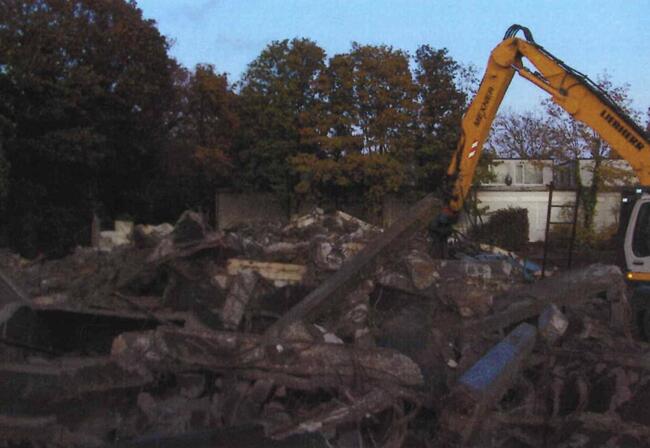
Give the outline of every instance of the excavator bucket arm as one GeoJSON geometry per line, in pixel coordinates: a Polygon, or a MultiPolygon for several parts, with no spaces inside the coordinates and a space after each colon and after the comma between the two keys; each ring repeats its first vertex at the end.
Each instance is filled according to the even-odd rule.
{"type": "Polygon", "coordinates": [[[650,141],[645,133],[609,96],[604,90],[586,76],[568,66],[535,42],[529,29],[514,24],[506,33],[504,39],[491,53],[486,70],[478,91],[462,119],[462,135],[447,171],[448,179],[444,200],[446,206],[443,212],[449,220],[454,220],[460,211],[472,184],[478,161],[496,114],[515,72],[550,94],[553,101],[575,118],[590,127],[622,157],[629,162],[642,185],[650,185],[650,141]],[[532,71],[524,66],[523,59],[528,60],[537,71],[532,71]],[[519,30],[524,32],[525,40],[514,37],[519,30]]]}

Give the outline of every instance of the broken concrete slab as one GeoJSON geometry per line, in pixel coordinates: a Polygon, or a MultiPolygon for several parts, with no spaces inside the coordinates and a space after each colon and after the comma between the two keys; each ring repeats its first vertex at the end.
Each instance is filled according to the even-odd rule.
{"type": "Polygon", "coordinates": [[[312,259],[317,268],[326,271],[335,271],[340,268],[345,258],[342,253],[336,249],[333,243],[329,241],[323,234],[312,239],[311,244],[312,259]]]}
{"type": "Polygon", "coordinates": [[[116,338],[113,345],[112,353],[143,362],[153,370],[174,371],[200,368],[215,371],[238,369],[242,375],[257,379],[273,379],[279,384],[311,388],[350,385],[362,374],[368,382],[384,381],[406,386],[417,386],[423,384],[422,374],[416,364],[407,357],[389,349],[363,349],[337,344],[278,341],[269,343],[267,339],[258,335],[216,331],[207,332],[181,330],[161,327],[154,331],[125,333],[116,338]]]}
{"type": "Polygon", "coordinates": [[[0,325],[6,325],[8,322],[17,311],[22,308],[30,308],[30,301],[28,297],[4,272],[0,270],[0,325]]]}
{"type": "Polygon", "coordinates": [[[501,260],[493,260],[482,262],[471,260],[433,260],[427,254],[418,249],[413,249],[391,268],[381,268],[376,276],[380,285],[411,294],[443,302],[447,305],[455,308],[461,316],[467,318],[486,315],[491,311],[495,294],[506,290],[514,284],[522,281],[523,277],[519,278],[511,264],[501,260]],[[400,272],[400,264],[405,266],[404,272],[400,272]]]}
{"type": "Polygon", "coordinates": [[[115,248],[128,245],[130,242],[129,236],[115,231],[101,231],[99,235],[98,244],[98,248],[100,251],[109,252],[115,249],[115,248]]]}
{"type": "Polygon", "coordinates": [[[569,321],[566,316],[562,313],[556,305],[550,304],[541,313],[538,320],[538,326],[541,337],[549,344],[554,344],[558,339],[564,335],[569,325],[569,321]]]}
{"type": "Polygon", "coordinates": [[[147,259],[148,263],[155,264],[161,264],[175,259],[189,257],[202,251],[219,248],[225,249],[227,247],[225,243],[223,233],[212,232],[205,235],[203,239],[199,240],[187,241],[176,243],[172,238],[165,238],[160,243],[152,252],[147,259]]]}
{"type": "Polygon", "coordinates": [[[99,231],[95,239],[96,246],[100,251],[109,252],[119,247],[129,245],[130,243],[134,225],[132,221],[116,220],[114,223],[114,230],[103,231],[99,231]]]}
{"type": "Polygon", "coordinates": [[[369,415],[374,415],[392,406],[401,405],[401,400],[405,397],[393,392],[377,388],[355,397],[349,396],[350,403],[343,403],[338,400],[323,404],[312,411],[311,415],[297,422],[293,422],[289,425],[274,427],[267,431],[272,438],[283,439],[295,434],[321,432],[334,429],[339,425],[346,423],[358,423],[369,415]]]}
{"type": "Polygon", "coordinates": [[[319,221],[324,215],[324,210],[320,208],[316,207],[309,213],[301,216],[297,216],[293,217],[291,221],[282,231],[286,232],[290,231],[295,228],[299,229],[308,227],[319,221]]]}
{"type": "Polygon", "coordinates": [[[432,300],[438,300],[437,291],[435,287],[431,287],[421,290],[416,289],[412,283],[411,279],[407,275],[400,272],[380,268],[375,277],[378,284],[382,287],[406,293],[410,295],[418,296],[432,300]]]}
{"type": "Polygon", "coordinates": [[[483,422],[484,415],[496,405],[498,401],[516,379],[525,359],[531,352],[534,346],[537,332],[534,326],[524,323],[518,326],[502,341],[494,347],[482,358],[460,377],[458,384],[452,391],[445,404],[441,422],[444,427],[443,437],[449,445],[464,444],[469,441],[483,422]]]}
{"type": "MultiPolygon", "coordinates": [[[[594,264],[583,268],[565,272],[529,285],[517,287],[495,297],[493,307],[499,311],[483,318],[471,320],[463,323],[463,332],[487,332],[504,328],[540,314],[548,305],[567,306],[579,304],[599,294],[612,290],[617,292],[614,304],[624,309],[629,308],[625,296],[620,295],[621,290],[619,286],[624,282],[622,274],[618,267],[611,265],[594,264]]],[[[625,327],[620,330],[625,332],[625,327]]],[[[617,314],[626,314],[622,312],[617,314]]]]}
{"type": "Polygon", "coordinates": [[[419,290],[425,289],[433,285],[436,280],[440,278],[433,260],[429,255],[421,251],[412,251],[404,258],[411,277],[412,282],[415,288],[419,290]]]}
{"type": "Polygon", "coordinates": [[[235,258],[232,258],[227,260],[227,271],[229,275],[234,276],[243,270],[248,270],[256,272],[262,277],[274,283],[275,286],[282,287],[291,284],[297,284],[303,281],[308,268],[303,265],[284,263],[264,262],[252,260],[235,258]]]}
{"type": "Polygon", "coordinates": [[[174,228],[170,223],[164,223],[159,225],[145,225],[139,224],[134,227],[132,235],[132,241],[136,247],[145,248],[152,248],[159,244],[162,240],[173,232],[174,228]]]}
{"type": "Polygon", "coordinates": [[[487,315],[491,311],[493,304],[494,294],[490,288],[469,283],[464,284],[459,288],[459,283],[450,281],[441,282],[436,288],[437,297],[445,303],[453,306],[463,318],[469,318],[487,315]]]}
{"type": "Polygon", "coordinates": [[[258,277],[256,273],[250,269],[240,269],[239,272],[232,282],[223,307],[222,315],[222,319],[225,329],[235,330],[239,325],[249,303],[253,296],[258,277]]]}
{"type": "Polygon", "coordinates": [[[0,352],[6,360],[15,357],[20,357],[23,352],[22,348],[27,348],[33,346],[38,338],[37,319],[30,302],[25,292],[14,283],[12,279],[1,270],[0,271],[0,352]]]}
{"type": "Polygon", "coordinates": [[[202,214],[188,210],[183,213],[174,226],[174,229],[171,234],[173,240],[175,244],[180,244],[193,242],[203,240],[209,230],[204,218],[202,214]]]}

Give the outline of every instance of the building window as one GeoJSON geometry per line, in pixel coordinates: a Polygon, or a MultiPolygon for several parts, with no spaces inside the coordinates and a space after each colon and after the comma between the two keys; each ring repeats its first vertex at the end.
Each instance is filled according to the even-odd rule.
{"type": "Polygon", "coordinates": [[[524,184],[524,168],[523,164],[519,164],[515,165],[515,170],[514,183],[517,184],[524,184]]]}
{"type": "Polygon", "coordinates": [[[514,168],[514,185],[543,185],[543,169],[541,165],[530,163],[517,163],[514,168]]]}
{"type": "Polygon", "coordinates": [[[633,252],[636,257],[646,257],[650,255],[650,203],[645,203],[640,207],[634,230],[632,245],[633,252]]]}
{"type": "Polygon", "coordinates": [[[556,188],[561,188],[572,189],[576,188],[577,183],[576,176],[577,165],[577,161],[567,161],[569,162],[557,163],[555,166],[553,172],[553,181],[556,188]]]}
{"type": "Polygon", "coordinates": [[[543,184],[543,167],[538,164],[525,164],[525,178],[524,180],[526,184],[534,184],[539,185],[543,184]]]}

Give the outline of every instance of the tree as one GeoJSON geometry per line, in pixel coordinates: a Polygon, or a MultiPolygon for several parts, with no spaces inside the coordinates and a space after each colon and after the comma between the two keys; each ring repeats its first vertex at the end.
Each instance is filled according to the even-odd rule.
{"type": "Polygon", "coordinates": [[[361,45],[355,42],[349,55],[354,93],[355,126],[363,138],[363,151],[369,153],[391,154],[398,158],[413,150],[412,124],[415,116],[416,107],[415,98],[416,91],[409,68],[409,59],[406,53],[388,46],[379,46],[361,45]]]}
{"type": "Polygon", "coordinates": [[[415,88],[409,68],[408,54],[384,45],[380,46],[361,45],[353,42],[350,53],[336,55],[330,59],[327,67],[318,79],[316,85],[319,100],[306,121],[310,126],[301,129],[302,141],[309,147],[316,150],[312,153],[303,153],[291,159],[293,166],[300,175],[300,181],[295,188],[297,192],[337,205],[343,202],[362,201],[368,211],[378,213],[385,194],[399,190],[404,181],[404,165],[408,157],[413,151],[413,124],[415,117],[415,88]]]}
{"type": "Polygon", "coordinates": [[[546,117],[537,112],[528,111],[522,112],[506,111],[499,114],[494,121],[489,139],[486,145],[486,149],[493,151],[501,157],[512,158],[537,159],[547,159],[555,156],[554,152],[551,147],[551,129],[546,117]]]}
{"type": "Polygon", "coordinates": [[[443,179],[450,159],[459,139],[461,119],[476,83],[473,68],[463,67],[450,57],[446,49],[434,49],[426,44],[417,49],[414,59],[416,64],[414,72],[417,89],[418,112],[416,125],[417,135],[415,164],[418,168],[416,173],[418,190],[429,192],[439,188],[443,179]]]}
{"type": "Polygon", "coordinates": [[[326,157],[320,158],[315,155],[302,153],[291,158],[292,167],[300,174],[300,180],[295,187],[295,193],[314,199],[320,204],[332,204],[338,208],[342,204],[361,203],[369,213],[379,216],[386,194],[398,192],[405,181],[404,164],[390,154],[373,153],[369,154],[353,153],[345,155],[337,160],[326,157]]]}
{"type": "Polygon", "coordinates": [[[229,185],[232,179],[233,157],[233,144],[239,128],[239,118],[237,114],[237,97],[231,89],[225,74],[216,74],[212,65],[198,64],[190,80],[188,95],[188,109],[186,126],[193,135],[186,135],[182,141],[191,151],[192,173],[198,184],[198,192],[197,197],[201,206],[212,214],[217,188],[229,185]]]}
{"type": "Polygon", "coordinates": [[[303,142],[312,144],[324,155],[335,158],[354,152],[392,154],[396,156],[413,150],[413,125],[416,110],[415,91],[407,54],[387,46],[363,46],[354,42],[349,53],[336,55],[329,60],[329,64],[317,80],[316,89],[319,100],[311,110],[312,114],[307,122],[313,127],[302,129],[303,142]]]}
{"type": "Polygon", "coordinates": [[[238,102],[226,75],[217,73],[211,64],[198,64],[192,72],[179,68],[175,74],[175,105],[170,112],[168,140],[160,154],[159,170],[162,175],[152,179],[148,186],[150,207],[149,218],[155,221],[175,219],[186,208],[201,209],[211,214],[213,211],[216,189],[230,185],[232,181],[234,166],[234,143],[239,129],[238,102]]]}
{"type": "Polygon", "coordinates": [[[312,126],[302,126],[301,131],[301,141],[309,147],[317,148],[315,152],[322,159],[330,159],[336,161],[347,154],[363,152],[364,139],[359,127],[358,102],[356,95],[356,88],[354,63],[349,54],[341,54],[330,58],[327,66],[321,73],[315,84],[318,100],[310,110],[311,118],[305,122],[312,126]]]}
{"type": "Polygon", "coordinates": [[[311,127],[302,127],[301,134],[303,143],[314,152],[301,153],[291,159],[292,165],[301,178],[295,189],[297,193],[337,205],[344,202],[362,201],[368,211],[376,213],[380,210],[384,195],[399,190],[404,181],[404,165],[413,148],[413,124],[416,117],[415,86],[413,82],[407,53],[385,46],[363,46],[353,42],[351,52],[331,57],[328,65],[316,82],[316,89],[319,101],[315,103],[308,121],[311,127]]]}
{"type": "Polygon", "coordinates": [[[413,73],[409,68],[409,58],[406,53],[387,46],[363,46],[353,42],[351,52],[333,56],[317,83],[320,101],[314,109],[313,128],[303,130],[303,138],[317,147],[317,153],[292,158],[292,163],[302,177],[296,191],[335,203],[359,197],[370,210],[377,212],[386,193],[407,190],[431,191],[439,187],[450,158],[459,138],[461,118],[470,92],[468,88],[474,79],[472,70],[462,67],[449,57],[445,49],[435,50],[428,46],[419,47],[415,57],[416,66],[413,73]],[[361,172],[358,176],[352,176],[345,166],[353,166],[361,172]],[[372,186],[366,179],[374,178],[372,186]],[[382,172],[384,177],[372,174],[382,172]]]}
{"type": "Polygon", "coordinates": [[[242,169],[238,187],[258,191],[274,191],[284,195],[292,193],[295,179],[288,162],[289,157],[301,153],[313,153],[315,149],[312,144],[301,139],[301,129],[313,127],[308,121],[312,115],[311,110],[319,100],[316,84],[324,67],[325,51],[307,38],[271,42],[249,66],[242,80],[240,90],[242,131],[238,145],[237,156],[242,169]]]}
{"type": "Polygon", "coordinates": [[[170,105],[174,61],[167,56],[168,43],[150,20],[145,20],[134,2],[114,0],[6,0],[0,8],[0,95],[3,99],[2,119],[5,138],[4,151],[11,168],[8,213],[10,240],[14,247],[27,254],[43,251],[62,255],[71,246],[88,240],[88,225],[93,210],[101,209],[108,217],[123,212],[136,215],[145,198],[140,195],[142,184],[151,174],[157,150],[165,139],[165,115],[170,105]]]}

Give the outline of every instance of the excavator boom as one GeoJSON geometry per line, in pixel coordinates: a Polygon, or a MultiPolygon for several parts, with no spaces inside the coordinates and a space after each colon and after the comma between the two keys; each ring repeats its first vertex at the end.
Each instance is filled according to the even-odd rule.
{"type": "Polygon", "coordinates": [[[478,91],[463,117],[461,137],[448,169],[448,184],[444,200],[446,206],[443,212],[449,221],[455,220],[471,187],[478,161],[497,112],[514,74],[518,74],[550,94],[553,101],[578,120],[589,126],[623,158],[628,161],[642,185],[650,187],[650,141],[645,133],[605,92],[586,76],[568,66],[536,43],[528,29],[514,24],[506,33],[504,39],[491,53],[485,73],[478,91]],[[525,57],[537,70],[532,72],[522,64],[525,57]],[[514,37],[519,30],[524,32],[525,40],[514,37]]]}

